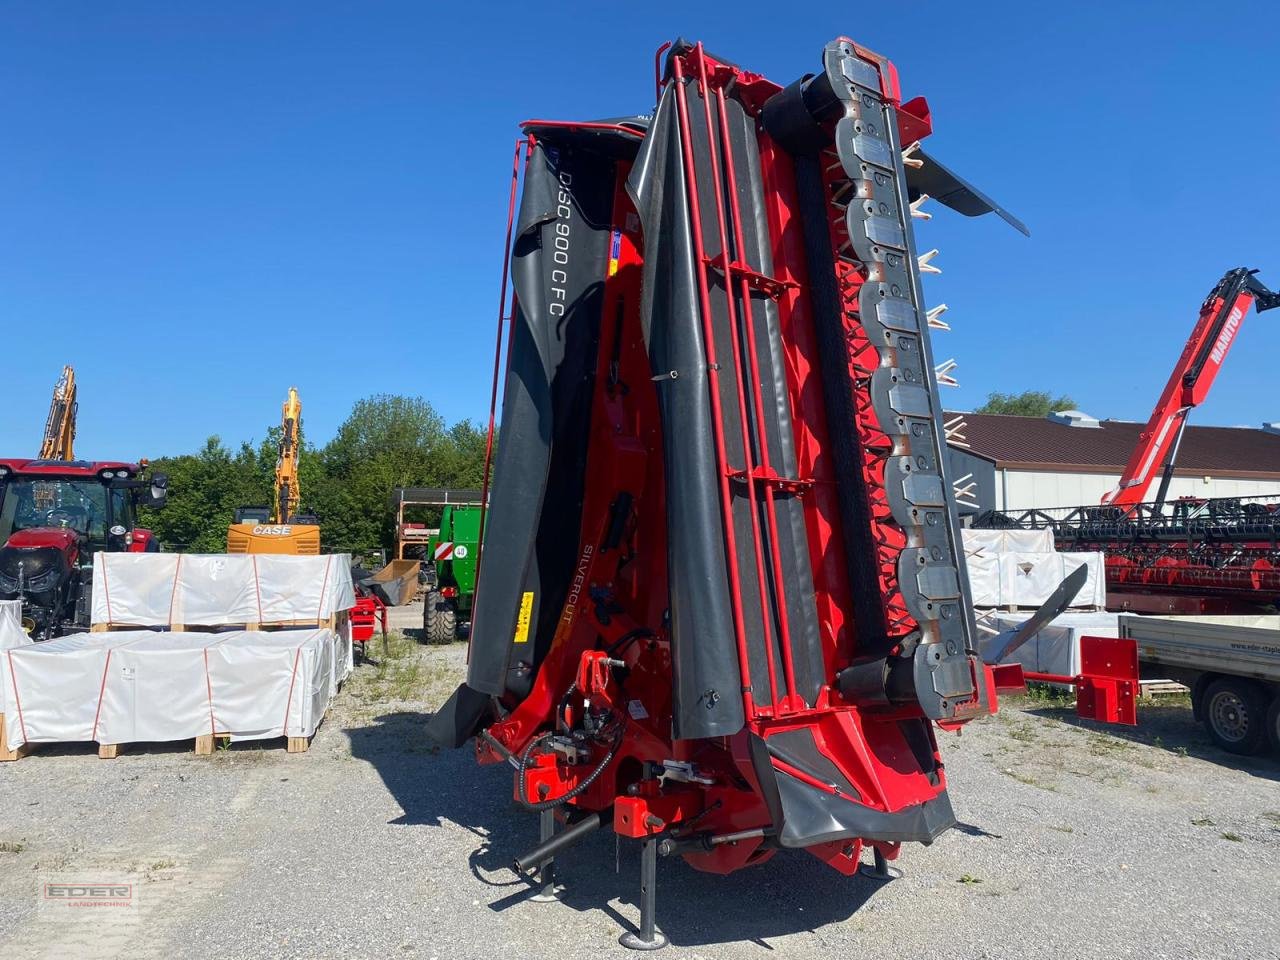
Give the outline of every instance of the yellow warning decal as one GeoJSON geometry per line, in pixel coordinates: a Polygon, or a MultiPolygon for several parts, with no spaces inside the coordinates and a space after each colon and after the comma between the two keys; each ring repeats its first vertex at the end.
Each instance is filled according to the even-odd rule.
{"type": "Polygon", "coordinates": [[[619,265],[621,238],[621,232],[616,229],[612,231],[610,253],[607,276],[612,278],[618,271],[619,265]]]}
{"type": "Polygon", "coordinates": [[[513,643],[524,643],[528,641],[534,596],[534,592],[523,592],[513,643]]]}

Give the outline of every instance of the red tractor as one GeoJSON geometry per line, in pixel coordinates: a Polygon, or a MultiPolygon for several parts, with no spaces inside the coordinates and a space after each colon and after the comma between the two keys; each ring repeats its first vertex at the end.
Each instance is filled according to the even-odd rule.
{"type": "Polygon", "coordinates": [[[144,477],[145,464],[110,461],[0,459],[0,588],[0,599],[23,600],[23,626],[38,641],[89,627],[93,553],[97,551],[152,552],[160,548],[152,532],[135,526],[138,505],[160,507],[167,498],[167,476],[157,473],[144,477]]]}

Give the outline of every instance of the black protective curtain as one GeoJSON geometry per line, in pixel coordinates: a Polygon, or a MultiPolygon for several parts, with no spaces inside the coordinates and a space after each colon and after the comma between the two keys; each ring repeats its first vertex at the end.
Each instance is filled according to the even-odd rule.
{"type": "Polygon", "coordinates": [[[585,469],[617,161],[570,139],[541,136],[527,166],[513,254],[512,273],[517,305],[481,569],[471,640],[468,685],[483,693],[524,695],[550,643],[573,568],[580,531],[585,469]],[[524,593],[533,593],[532,625],[527,641],[513,642],[516,623],[524,593]]]}
{"type": "MultiPolygon", "coordinates": [[[[735,641],[701,304],[696,271],[705,267],[697,261],[676,101],[676,83],[667,86],[628,182],[644,228],[645,256],[641,313],[653,373],[657,378],[667,477],[668,567],[673,654],[675,734],[680,739],[734,734],[744,723],[738,653],[735,641]]],[[[745,483],[732,483],[730,511],[740,577],[740,596],[752,668],[750,681],[757,700],[768,701],[768,657],[773,656],[780,689],[783,675],[777,646],[778,596],[785,595],[799,693],[812,703],[822,682],[823,669],[803,515],[799,502],[787,496],[778,499],[778,545],[782,560],[782,584],[766,577],[766,604],[774,646],[768,651],[756,572],[750,501],[745,483]]],[[[797,470],[776,308],[768,298],[752,293],[750,300],[764,417],[754,431],[765,438],[773,467],[786,477],[797,470]]],[[[743,468],[746,458],[733,359],[735,337],[746,367],[745,310],[737,285],[712,276],[710,323],[718,365],[723,434],[730,468],[743,468]],[[729,324],[729,299],[733,298],[739,327],[729,324]]],[[[729,101],[729,127],[743,217],[742,236],[729,235],[731,257],[768,276],[771,270],[754,126],[736,102],[729,101]]],[[[708,133],[695,87],[686,90],[689,100],[703,248],[714,259],[721,251],[715,196],[725,188],[711,179],[711,136],[719,136],[718,127],[708,133]]],[[[767,526],[762,510],[755,519],[767,538],[767,526]]],[[[755,422],[754,404],[749,404],[750,424],[755,422]]]]}

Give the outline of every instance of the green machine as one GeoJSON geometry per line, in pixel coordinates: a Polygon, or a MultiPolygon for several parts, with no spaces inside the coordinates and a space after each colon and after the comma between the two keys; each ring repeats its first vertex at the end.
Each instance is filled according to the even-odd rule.
{"type": "Polygon", "coordinates": [[[428,544],[428,578],[429,588],[424,605],[423,636],[431,643],[447,643],[458,639],[459,623],[470,623],[475,590],[476,566],[480,537],[481,507],[477,504],[448,504],[443,507],[439,532],[428,544]]]}

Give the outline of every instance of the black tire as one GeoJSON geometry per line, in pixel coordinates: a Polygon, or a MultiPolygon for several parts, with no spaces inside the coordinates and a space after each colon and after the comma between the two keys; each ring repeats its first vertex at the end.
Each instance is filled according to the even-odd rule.
{"type": "Polygon", "coordinates": [[[427,642],[441,644],[454,642],[457,638],[457,613],[455,601],[442,596],[438,591],[432,590],[427,593],[424,603],[424,637],[427,642]]]}
{"type": "Polygon", "coordinates": [[[1205,691],[1201,709],[1201,714],[1210,736],[1221,749],[1237,755],[1251,755],[1260,752],[1267,742],[1267,699],[1261,689],[1249,679],[1227,677],[1212,681],[1205,691]]]}
{"type": "Polygon", "coordinates": [[[1273,751],[1280,755],[1280,693],[1276,693],[1267,712],[1267,734],[1273,751]]]}

